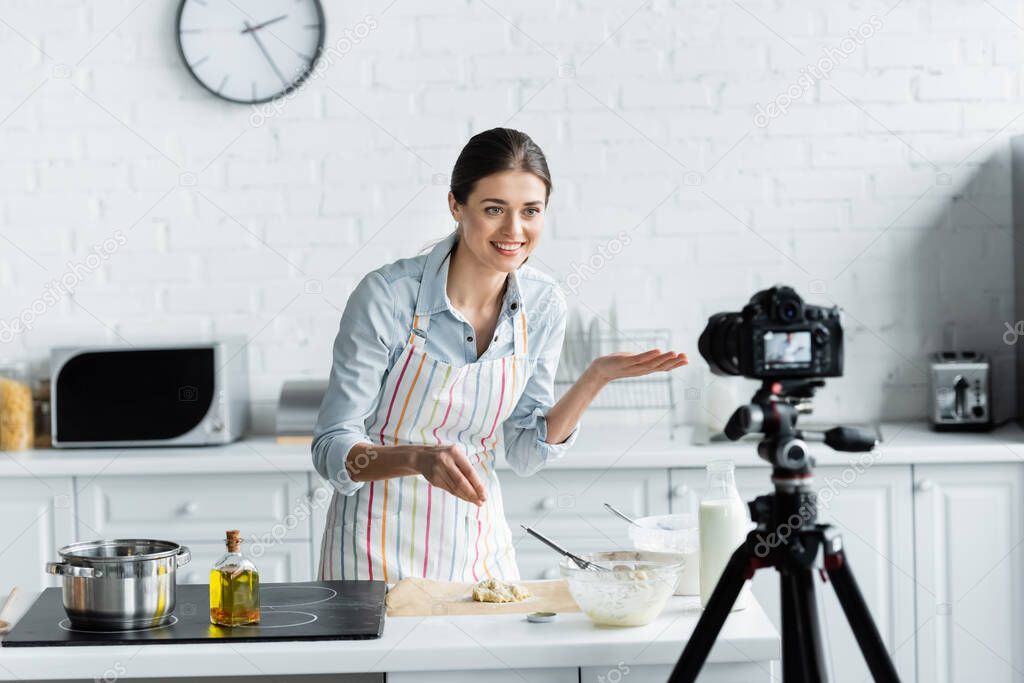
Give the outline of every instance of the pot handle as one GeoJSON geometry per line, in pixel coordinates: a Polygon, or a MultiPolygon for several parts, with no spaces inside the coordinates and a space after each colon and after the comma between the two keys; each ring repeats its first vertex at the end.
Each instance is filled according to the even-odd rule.
{"type": "Polygon", "coordinates": [[[102,571],[96,568],[73,565],[62,562],[48,562],[46,565],[46,573],[53,575],[57,575],[88,578],[99,578],[103,576],[102,571]]]}
{"type": "Polygon", "coordinates": [[[181,546],[176,556],[176,567],[180,567],[184,565],[189,563],[191,559],[191,554],[189,548],[185,546],[181,546]]]}

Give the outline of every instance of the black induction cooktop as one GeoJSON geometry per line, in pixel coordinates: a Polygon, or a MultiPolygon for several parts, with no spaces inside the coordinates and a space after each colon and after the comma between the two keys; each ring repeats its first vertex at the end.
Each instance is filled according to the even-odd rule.
{"type": "Polygon", "coordinates": [[[61,588],[46,588],[1,644],[5,647],[126,645],[225,642],[251,642],[313,640],[364,639],[379,638],[382,634],[385,616],[385,583],[381,581],[325,581],[296,583],[267,583],[260,586],[261,622],[254,626],[220,627],[209,622],[209,587],[205,584],[179,584],[176,589],[176,606],[170,623],[163,626],[125,631],[85,631],[72,628],[62,605],[61,588]]]}

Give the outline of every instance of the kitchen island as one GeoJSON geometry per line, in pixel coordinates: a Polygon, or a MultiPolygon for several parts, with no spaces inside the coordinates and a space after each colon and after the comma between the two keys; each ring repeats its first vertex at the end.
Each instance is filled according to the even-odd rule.
{"type": "MultiPolygon", "coordinates": [[[[186,644],[152,644],[131,646],[0,647],[0,680],[117,680],[139,678],[215,679],[239,676],[288,676],[288,681],[303,675],[354,674],[340,681],[381,681],[385,672],[389,683],[496,681],[539,683],[609,682],[652,683],[665,681],[701,615],[697,597],[673,597],[659,618],[645,627],[611,628],[594,626],[582,613],[565,613],[550,623],[529,623],[523,615],[399,617],[387,618],[381,639],[302,642],[186,644]]],[[[769,681],[780,654],[780,638],[764,611],[754,601],[749,608],[730,615],[706,664],[701,681],[769,681]]],[[[12,609],[12,622],[28,609],[39,593],[25,592],[18,595],[12,609]]]]}

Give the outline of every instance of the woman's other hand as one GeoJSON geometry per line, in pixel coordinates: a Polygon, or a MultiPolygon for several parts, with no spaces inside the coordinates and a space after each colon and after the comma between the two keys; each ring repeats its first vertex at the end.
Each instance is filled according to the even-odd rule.
{"type": "Polygon", "coordinates": [[[478,506],[482,505],[486,498],[484,485],[461,447],[455,444],[443,446],[423,446],[418,449],[416,460],[416,469],[433,485],[478,506]]]}
{"type": "Polygon", "coordinates": [[[659,349],[653,349],[640,353],[618,352],[599,357],[592,361],[587,370],[604,383],[617,379],[647,375],[656,372],[669,371],[682,366],[688,364],[687,354],[671,351],[663,352],[659,349]]]}

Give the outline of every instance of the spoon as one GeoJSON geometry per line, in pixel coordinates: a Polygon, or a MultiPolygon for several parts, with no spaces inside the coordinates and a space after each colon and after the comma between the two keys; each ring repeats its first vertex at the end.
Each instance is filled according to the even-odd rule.
{"type": "Polygon", "coordinates": [[[11,628],[11,624],[3,618],[13,602],[13,600],[19,590],[16,585],[8,594],[2,606],[0,606],[0,636],[8,633],[11,628]]]}
{"type": "MultiPolygon", "coordinates": [[[[608,503],[604,503],[604,507],[612,513],[639,528],[647,528],[640,524],[635,520],[614,507],[608,503]]],[[[674,531],[677,529],[659,520],[655,523],[658,530],[669,531],[674,531]]]]}
{"type": "Polygon", "coordinates": [[[603,504],[606,509],[615,515],[635,526],[642,528],[634,519],[628,516],[607,502],[603,504]]]}
{"type": "Polygon", "coordinates": [[[572,560],[580,569],[589,570],[596,570],[611,571],[608,568],[593,562],[588,561],[564,549],[538,532],[525,525],[520,526],[529,534],[564,556],[572,560]]]}

